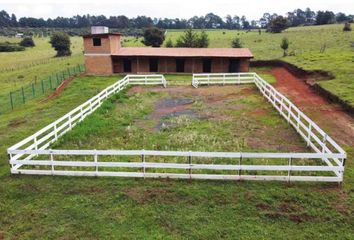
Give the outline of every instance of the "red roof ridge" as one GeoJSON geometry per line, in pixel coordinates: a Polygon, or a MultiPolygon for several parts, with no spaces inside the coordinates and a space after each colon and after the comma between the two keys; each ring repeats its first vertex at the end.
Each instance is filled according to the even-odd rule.
{"type": "Polygon", "coordinates": [[[143,47],[123,47],[119,48],[117,52],[112,55],[117,56],[153,56],[176,57],[236,57],[253,58],[253,54],[251,52],[248,48],[169,48],[161,47],[163,48],[143,47]]]}

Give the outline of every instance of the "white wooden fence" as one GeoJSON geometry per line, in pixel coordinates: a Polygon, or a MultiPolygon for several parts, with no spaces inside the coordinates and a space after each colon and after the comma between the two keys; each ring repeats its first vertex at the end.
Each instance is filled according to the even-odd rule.
{"type": "Polygon", "coordinates": [[[193,86],[197,87],[201,84],[231,84],[255,83],[259,90],[277,110],[298,132],[314,152],[308,153],[257,153],[223,152],[161,151],[137,150],[56,150],[48,149],[51,144],[100,106],[105,99],[124,88],[127,84],[162,84],[166,87],[166,81],[162,75],[129,75],[107,88],[91,99],[36,133],[11,147],[8,150],[11,172],[15,174],[68,175],[77,176],[105,176],[171,178],[206,179],[251,180],[309,181],[341,182],[343,178],[344,166],[346,154],[340,146],[284,96],[262,79],[256,73],[243,73],[239,74],[193,74],[193,86]],[[270,161],[266,164],[257,164],[257,162],[268,162],[264,160],[278,160],[276,165],[270,161]],[[216,159],[216,163],[209,162],[216,159]]]}
{"type": "Polygon", "coordinates": [[[254,83],[254,74],[252,73],[213,73],[211,74],[193,74],[192,83],[193,86],[197,88],[199,84],[200,85],[221,84],[225,85],[226,84],[237,84],[254,83]]]}

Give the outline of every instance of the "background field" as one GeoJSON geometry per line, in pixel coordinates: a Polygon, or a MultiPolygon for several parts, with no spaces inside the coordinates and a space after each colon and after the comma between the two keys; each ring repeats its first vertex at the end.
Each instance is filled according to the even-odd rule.
{"type": "MultiPolygon", "coordinates": [[[[254,60],[263,60],[280,59],[294,64],[306,70],[322,70],[330,72],[335,76],[335,80],[322,81],[318,83],[332,93],[354,106],[354,31],[350,32],[342,32],[343,24],[332,24],[334,25],[314,26],[290,28],[279,34],[263,33],[259,35],[258,31],[253,31],[249,32],[234,30],[208,30],[206,31],[210,39],[210,43],[209,47],[231,47],[232,38],[239,37],[244,47],[250,48],[255,57],[254,60]],[[287,37],[290,42],[289,52],[295,55],[283,57],[283,52],[280,46],[281,41],[283,37],[287,37]],[[325,50],[322,54],[320,49],[325,47],[325,50]]],[[[167,30],[166,39],[171,39],[175,44],[177,39],[183,32],[179,30],[167,30]]],[[[140,39],[132,38],[128,38],[123,44],[125,46],[143,46],[140,39]]]]}
{"type": "MultiPolygon", "coordinates": [[[[3,93],[18,89],[20,87],[36,80],[40,80],[48,77],[49,75],[83,63],[83,43],[81,37],[71,37],[71,44],[72,56],[68,57],[54,58],[56,53],[49,43],[49,38],[34,38],[36,46],[32,48],[28,48],[24,51],[7,53],[5,52],[0,53],[0,88],[2,89],[1,93],[3,93]]],[[[0,42],[6,41],[15,42],[19,42],[19,39],[15,38],[0,37],[0,42]]]]}

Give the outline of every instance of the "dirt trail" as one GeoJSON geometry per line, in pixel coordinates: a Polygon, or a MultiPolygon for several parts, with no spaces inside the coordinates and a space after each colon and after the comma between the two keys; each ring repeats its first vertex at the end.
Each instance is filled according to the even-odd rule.
{"type": "Polygon", "coordinates": [[[43,102],[47,102],[53,99],[61,94],[69,83],[75,78],[75,76],[71,76],[73,77],[70,77],[64,80],[55,90],[52,94],[45,99],[44,98],[43,102]]]}
{"type": "Polygon", "coordinates": [[[306,84],[305,80],[297,78],[284,68],[277,67],[270,70],[277,80],[275,87],[289,98],[314,121],[339,143],[351,146],[354,146],[354,118],[347,114],[339,105],[331,103],[317,94],[306,84]]]}

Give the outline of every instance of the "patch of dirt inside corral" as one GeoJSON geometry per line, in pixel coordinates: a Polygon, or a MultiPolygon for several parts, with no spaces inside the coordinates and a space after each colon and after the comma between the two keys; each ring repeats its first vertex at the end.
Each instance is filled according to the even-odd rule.
{"type": "Polygon", "coordinates": [[[286,151],[307,151],[306,147],[294,130],[286,126],[284,121],[280,126],[263,124],[260,118],[266,117],[274,111],[269,103],[265,100],[254,86],[232,86],[210,86],[200,87],[196,89],[189,86],[175,86],[166,88],[156,87],[134,87],[129,90],[128,94],[133,95],[138,93],[142,94],[150,92],[157,93],[161,93],[161,95],[154,104],[153,111],[144,118],[135,122],[137,126],[151,132],[155,132],[163,131],[168,128],[188,125],[193,121],[201,121],[206,120],[214,122],[219,126],[225,125],[225,134],[229,134],[230,139],[235,138],[244,139],[248,147],[255,150],[286,151]],[[145,124],[147,120],[151,124],[145,124]]]}

